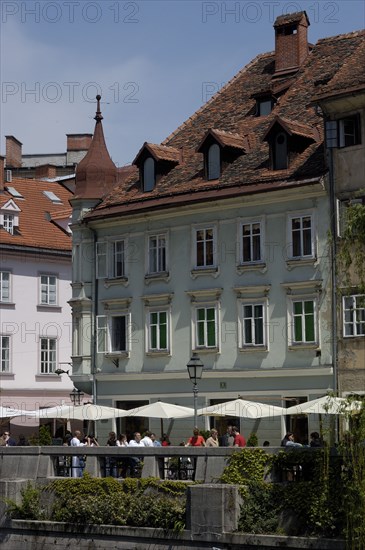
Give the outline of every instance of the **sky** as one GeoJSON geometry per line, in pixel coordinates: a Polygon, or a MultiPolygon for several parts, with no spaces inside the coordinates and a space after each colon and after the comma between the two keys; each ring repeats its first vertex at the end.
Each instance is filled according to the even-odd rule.
{"type": "Polygon", "coordinates": [[[365,3],[361,0],[238,1],[158,0],[105,0],[91,1],[75,0],[11,1],[1,0],[0,67],[1,94],[0,113],[0,154],[5,155],[5,135],[14,135],[23,145],[23,154],[66,152],[66,133],[93,133],[96,105],[95,96],[100,92],[104,132],[109,152],[116,165],[121,166],[132,162],[144,142],[160,143],[213,95],[243,67],[259,54],[274,50],[274,22],[277,16],[305,9],[310,20],[309,41],[314,43],[321,38],[356,31],[365,27],[365,3]]]}

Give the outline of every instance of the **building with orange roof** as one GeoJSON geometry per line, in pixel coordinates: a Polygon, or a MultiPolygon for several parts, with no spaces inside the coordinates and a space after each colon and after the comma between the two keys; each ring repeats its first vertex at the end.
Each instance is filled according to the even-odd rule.
{"type": "MultiPolygon", "coordinates": [[[[68,301],[71,297],[72,246],[70,229],[71,211],[69,201],[73,193],[61,183],[31,179],[13,178],[11,183],[2,181],[0,192],[0,241],[1,257],[0,280],[1,341],[0,395],[1,404],[20,409],[31,410],[70,402],[70,391],[74,387],[69,377],[56,375],[55,371],[59,368],[70,370],[71,358],[72,318],[68,301]]],[[[23,433],[30,435],[38,430],[27,418],[12,419],[12,433],[23,433]]],[[[57,424],[52,424],[52,434],[56,432],[57,424]]]]}
{"type": "MultiPolygon", "coordinates": [[[[199,385],[198,403],[201,407],[242,397],[246,399],[285,407],[322,396],[330,389],[338,390],[338,375],[333,329],[334,296],[331,251],[328,235],[332,223],[329,202],[330,181],[324,141],[324,116],[314,100],[324,85],[336,81],[341,71],[347,70],[347,86],[352,87],[352,65],[357,68],[365,37],[364,31],[319,40],[314,46],[308,42],[309,21],[305,11],[278,17],[274,25],[275,51],[257,56],[202,107],[160,144],[144,143],[134,159],[133,166],[121,174],[110,159],[104,139],[99,100],[93,142],[77,170],[72,219],[74,268],[71,301],[74,322],[73,379],[77,387],[92,393],[95,401],[128,409],[159,399],[188,406],[193,404],[193,393],[186,366],[193,353],[198,354],[205,367],[199,385]]],[[[288,416],[260,420],[234,419],[244,435],[256,431],[259,438],[278,445],[284,431],[294,431],[296,440],[307,444],[309,431],[319,430],[318,416],[288,416]]],[[[121,418],[117,424],[102,425],[101,429],[128,432],[159,428],[155,420],[121,418]]],[[[175,422],[173,438],[184,439],[192,420],[175,422]]],[[[350,147],[343,125],[337,125],[341,146],[350,147]]],[[[215,419],[210,421],[225,432],[225,419],[215,419]]],[[[209,420],[199,417],[199,427],[209,427],[209,420]]],[[[364,111],[358,117],[364,135],[364,111]]]]}

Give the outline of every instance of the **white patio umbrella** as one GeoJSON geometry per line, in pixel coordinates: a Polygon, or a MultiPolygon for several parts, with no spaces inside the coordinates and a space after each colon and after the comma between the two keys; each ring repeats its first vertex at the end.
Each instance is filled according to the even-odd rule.
{"type": "Polygon", "coordinates": [[[57,418],[61,418],[73,420],[83,420],[94,421],[115,418],[125,416],[125,411],[121,409],[88,403],[80,406],[66,405],[62,405],[54,407],[42,409],[35,411],[27,412],[27,415],[36,418],[46,418],[50,419],[57,418]]]}
{"type": "Polygon", "coordinates": [[[23,411],[19,409],[14,409],[7,407],[0,406],[0,418],[9,418],[17,416],[26,415],[27,413],[27,411],[23,411]]]}
{"type": "Polygon", "coordinates": [[[280,416],[286,413],[284,408],[264,403],[250,401],[239,398],[238,399],[198,409],[197,414],[207,416],[228,416],[255,419],[267,417],[280,416]]]}
{"type": "Polygon", "coordinates": [[[285,414],[289,415],[304,414],[344,414],[359,411],[361,408],[361,401],[353,401],[349,402],[346,398],[335,397],[326,395],[320,398],[296,405],[285,409],[285,414]]]}
{"type": "Polygon", "coordinates": [[[194,409],[188,407],[167,403],[160,401],[152,403],[126,411],[123,416],[136,416],[153,418],[168,419],[185,418],[189,417],[194,416],[194,409]]]}

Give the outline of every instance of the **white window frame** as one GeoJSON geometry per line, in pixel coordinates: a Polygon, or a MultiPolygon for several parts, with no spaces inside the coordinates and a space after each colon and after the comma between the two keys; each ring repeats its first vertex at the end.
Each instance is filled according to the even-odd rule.
{"type": "Polygon", "coordinates": [[[343,334],[344,338],[365,337],[365,294],[354,294],[347,296],[343,296],[342,301],[342,309],[343,313],[342,317],[343,323],[343,334]],[[346,312],[350,312],[351,317],[352,317],[350,321],[346,321],[346,312]],[[352,307],[346,307],[348,301],[352,301],[352,307]],[[352,334],[349,333],[348,329],[352,329],[352,334]],[[355,320],[360,317],[360,321],[355,320]]]}
{"type": "Polygon", "coordinates": [[[167,306],[162,307],[150,307],[146,308],[146,327],[145,331],[146,337],[146,353],[151,354],[163,353],[164,354],[169,354],[171,350],[170,351],[171,336],[170,332],[171,320],[171,308],[167,306]],[[160,337],[161,335],[161,329],[160,316],[162,313],[166,313],[166,347],[161,347],[160,337]],[[157,344],[154,348],[152,345],[152,328],[156,325],[156,336],[157,344]],[[158,318],[158,322],[154,325],[152,322],[151,316],[157,314],[158,318]]]}
{"type": "Polygon", "coordinates": [[[288,215],[287,222],[287,226],[289,259],[293,260],[312,259],[316,258],[316,226],[313,211],[304,211],[302,212],[293,212],[288,215]],[[310,228],[311,244],[311,249],[310,254],[304,254],[304,232],[307,229],[303,227],[303,222],[304,218],[310,218],[311,222],[310,228]],[[294,219],[300,219],[300,230],[294,232],[299,233],[300,243],[300,254],[294,256],[294,249],[293,229],[292,224],[294,219]]]}
{"type": "Polygon", "coordinates": [[[216,351],[220,349],[219,316],[220,311],[218,302],[204,302],[200,303],[196,303],[194,306],[193,315],[193,325],[192,329],[193,339],[193,349],[198,350],[216,351]],[[198,318],[198,310],[204,310],[206,311],[213,309],[214,311],[214,321],[215,341],[214,345],[208,345],[208,322],[207,315],[205,315],[205,319],[200,321],[198,318]],[[203,343],[199,343],[199,327],[203,324],[204,332],[203,339],[203,343]]]}
{"type": "Polygon", "coordinates": [[[5,373],[11,373],[11,339],[10,335],[4,334],[0,334],[0,356],[1,360],[0,369],[0,374],[5,373]],[[8,345],[4,346],[3,339],[7,341],[8,345]]]}
{"type": "Polygon", "coordinates": [[[97,353],[117,355],[126,355],[130,353],[131,333],[131,318],[130,311],[113,311],[113,313],[106,315],[101,315],[97,316],[97,353]],[[120,317],[125,317],[125,350],[120,350],[114,349],[113,342],[113,320],[120,317]]]}
{"type": "Polygon", "coordinates": [[[146,256],[147,274],[151,275],[168,272],[168,232],[154,232],[147,235],[146,252],[146,256]],[[157,243],[155,247],[152,247],[152,239],[156,239],[157,243]],[[150,260],[153,253],[155,254],[154,262],[150,260]],[[161,247],[160,240],[162,244],[162,240],[164,240],[164,246],[161,247]],[[156,269],[152,265],[155,261],[156,269]]]}
{"type": "Polygon", "coordinates": [[[53,374],[55,371],[57,363],[57,338],[51,337],[47,337],[41,336],[39,340],[40,352],[40,374],[44,375],[53,374]],[[42,350],[42,344],[47,342],[47,348],[44,350],[42,350]],[[43,359],[43,356],[44,352],[47,358],[43,359]],[[54,349],[52,349],[53,343],[54,345],[54,349]]]}
{"type": "Polygon", "coordinates": [[[114,240],[110,243],[111,245],[111,258],[112,264],[111,268],[112,278],[118,278],[125,277],[126,265],[126,240],[122,238],[114,240]],[[121,272],[123,273],[119,273],[117,268],[120,263],[122,267],[121,272]],[[122,250],[117,251],[117,247],[122,243],[122,250]],[[118,262],[118,258],[121,258],[121,261],[118,262]]]}
{"type": "Polygon", "coordinates": [[[39,285],[40,299],[39,303],[43,306],[58,306],[58,276],[53,273],[39,273],[39,285]],[[49,280],[54,277],[54,284],[49,280]],[[44,277],[48,280],[43,281],[44,277]]]}
{"type": "Polygon", "coordinates": [[[4,230],[13,235],[14,234],[15,220],[15,216],[12,214],[4,214],[3,217],[3,226],[4,230]]]}
{"type": "Polygon", "coordinates": [[[260,349],[265,350],[268,348],[267,323],[267,319],[268,299],[239,299],[239,316],[238,321],[239,325],[239,345],[241,349],[260,349]],[[255,315],[254,308],[258,306],[262,307],[262,328],[263,342],[256,342],[256,334],[255,315]],[[251,343],[246,341],[246,324],[250,320],[252,339],[251,343]],[[253,314],[251,317],[245,316],[245,309],[247,306],[251,306],[253,310],[253,314]]]}
{"type": "Polygon", "coordinates": [[[319,302],[317,296],[309,295],[293,295],[288,300],[288,311],[289,325],[288,329],[289,342],[289,346],[298,348],[308,346],[313,346],[317,347],[319,344],[319,302]],[[305,324],[306,317],[304,302],[313,302],[313,317],[314,339],[312,340],[306,339],[306,322],[305,324]],[[296,319],[301,318],[301,328],[302,338],[297,340],[295,335],[296,329],[296,319]],[[298,314],[294,312],[294,304],[300,302],[302,303],[302,312],[298,314]]]}
{"type": "Polygon", "coordinates": [[[96,279],[108,279],[110,280],[115,279],[126,279],[128,243],[126,237],[118,236],[119,237],[114,237],[97,241],[96,246],[96,279]],[[122,255],[122,268],[123,274],[119,274],[116,269],[117,265],[116,259],[119,255],[122,255]],[[117,253],[116,248],[119,243],[123,243],[123,251],[117,253]]]}
{"type": "Polygon", "coordinates": [[[208,270],[217,268],[217,225],[214,223],[209,224],[194,226],[192,230],[193,254],[193,270],[208,270]],[[212,264],[207,264],[207,243],[211,241],[205,239],[198,241],[198,233],[202,231],[206,233],[206,232],[212,229],[212,253],[213,259],[212,264]],[[204,242],[204,264],[198,266],[198,242],[204,242]]]}
{"type": "Polygon", "coordinates": [[[244,265],[261,264],[265,262],[264,250],[265,228],[264,217],[259,217],[255,218],[239,219],[238,230],[239,254],[239,265],[244,265]],[[244,258],[244,243],[243,228],[246,226],[250,226],[250,235],[249,239],[250,243],[250,249],[251,259],[249,260],[244,258]],[[253,227],[259,223],[260,234],[259,232],[259,239],[260,259],[252,259],[253,255],[254,247],[254,241],[255,235],[253,232],[253,227]]]}
{"type": "Polygon", "coordinates": [[[0,302],[4,303],[8,303],[11,302],[11,292],[12,288],[11,284],[12,284],[11,272],[7,270],[1,270],[0,273],[0,302]]]}

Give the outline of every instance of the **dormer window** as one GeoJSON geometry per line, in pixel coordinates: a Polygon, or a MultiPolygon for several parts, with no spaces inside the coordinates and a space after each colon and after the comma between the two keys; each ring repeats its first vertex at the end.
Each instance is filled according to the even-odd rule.
{"type": "Polygon", "coordinates": [[[287,169],[288,165],[288,152],[287,133],[281,132],[276,135],[273,146],[273,166],[274,170],[280,170],[287,169]]]}
{"type": "Polygon", "coordinates": [[[219,179],[221,172],[221,161],[220,159],[221,157],[219,144],[214,143],[208,148],[207,169],[207,179],[210,180],[219,179]]]}
{"type": "Polygon", "coordinates": [[[204,169],[206,180],[214,180],[220,178],[226,166],[234,162],[240,156],[246,152],[247,140],[244,136],[234,133],[230,133],[222,130],[214,129],[209,129],[198,146],[196,151],[203,154],[204,160],[204,169]]]}
{"type": "Polygon", "coordinates": [[[283,170],[288,169],[298,155],[302,153],[309,145],[317,140],[319,136],[317,130],[309,125],[296,122],[280,117],[276,117],[272,122],[265,134],[263,140],[269,142],[271,165],[273,170],[283,170]]]}
{"type": "Polygon", "coordinates": [[[0,226],[11,235],[15,234],[17,229],[19,225],[19,217],[20,209],[12,199],[8,200],[0,209],[0,226]]]}
{"type": "Polygon", "coordinates": [[[143,188],[145,192],[153,190],[155,186],[155,162],[151,157],[147,157],[149,158],[146,158],[143,164],[143,188]]]}
{"type": "Polygon", "coordinates": [[[139,168],[141,190],[145,192],[153,191],[159,180],[171,171],[175,166],[179,164],[181,155],[180,150],[169,146],[153,144],[145,142],[144,144],[138,153],[132,164],[139,168]]]}

